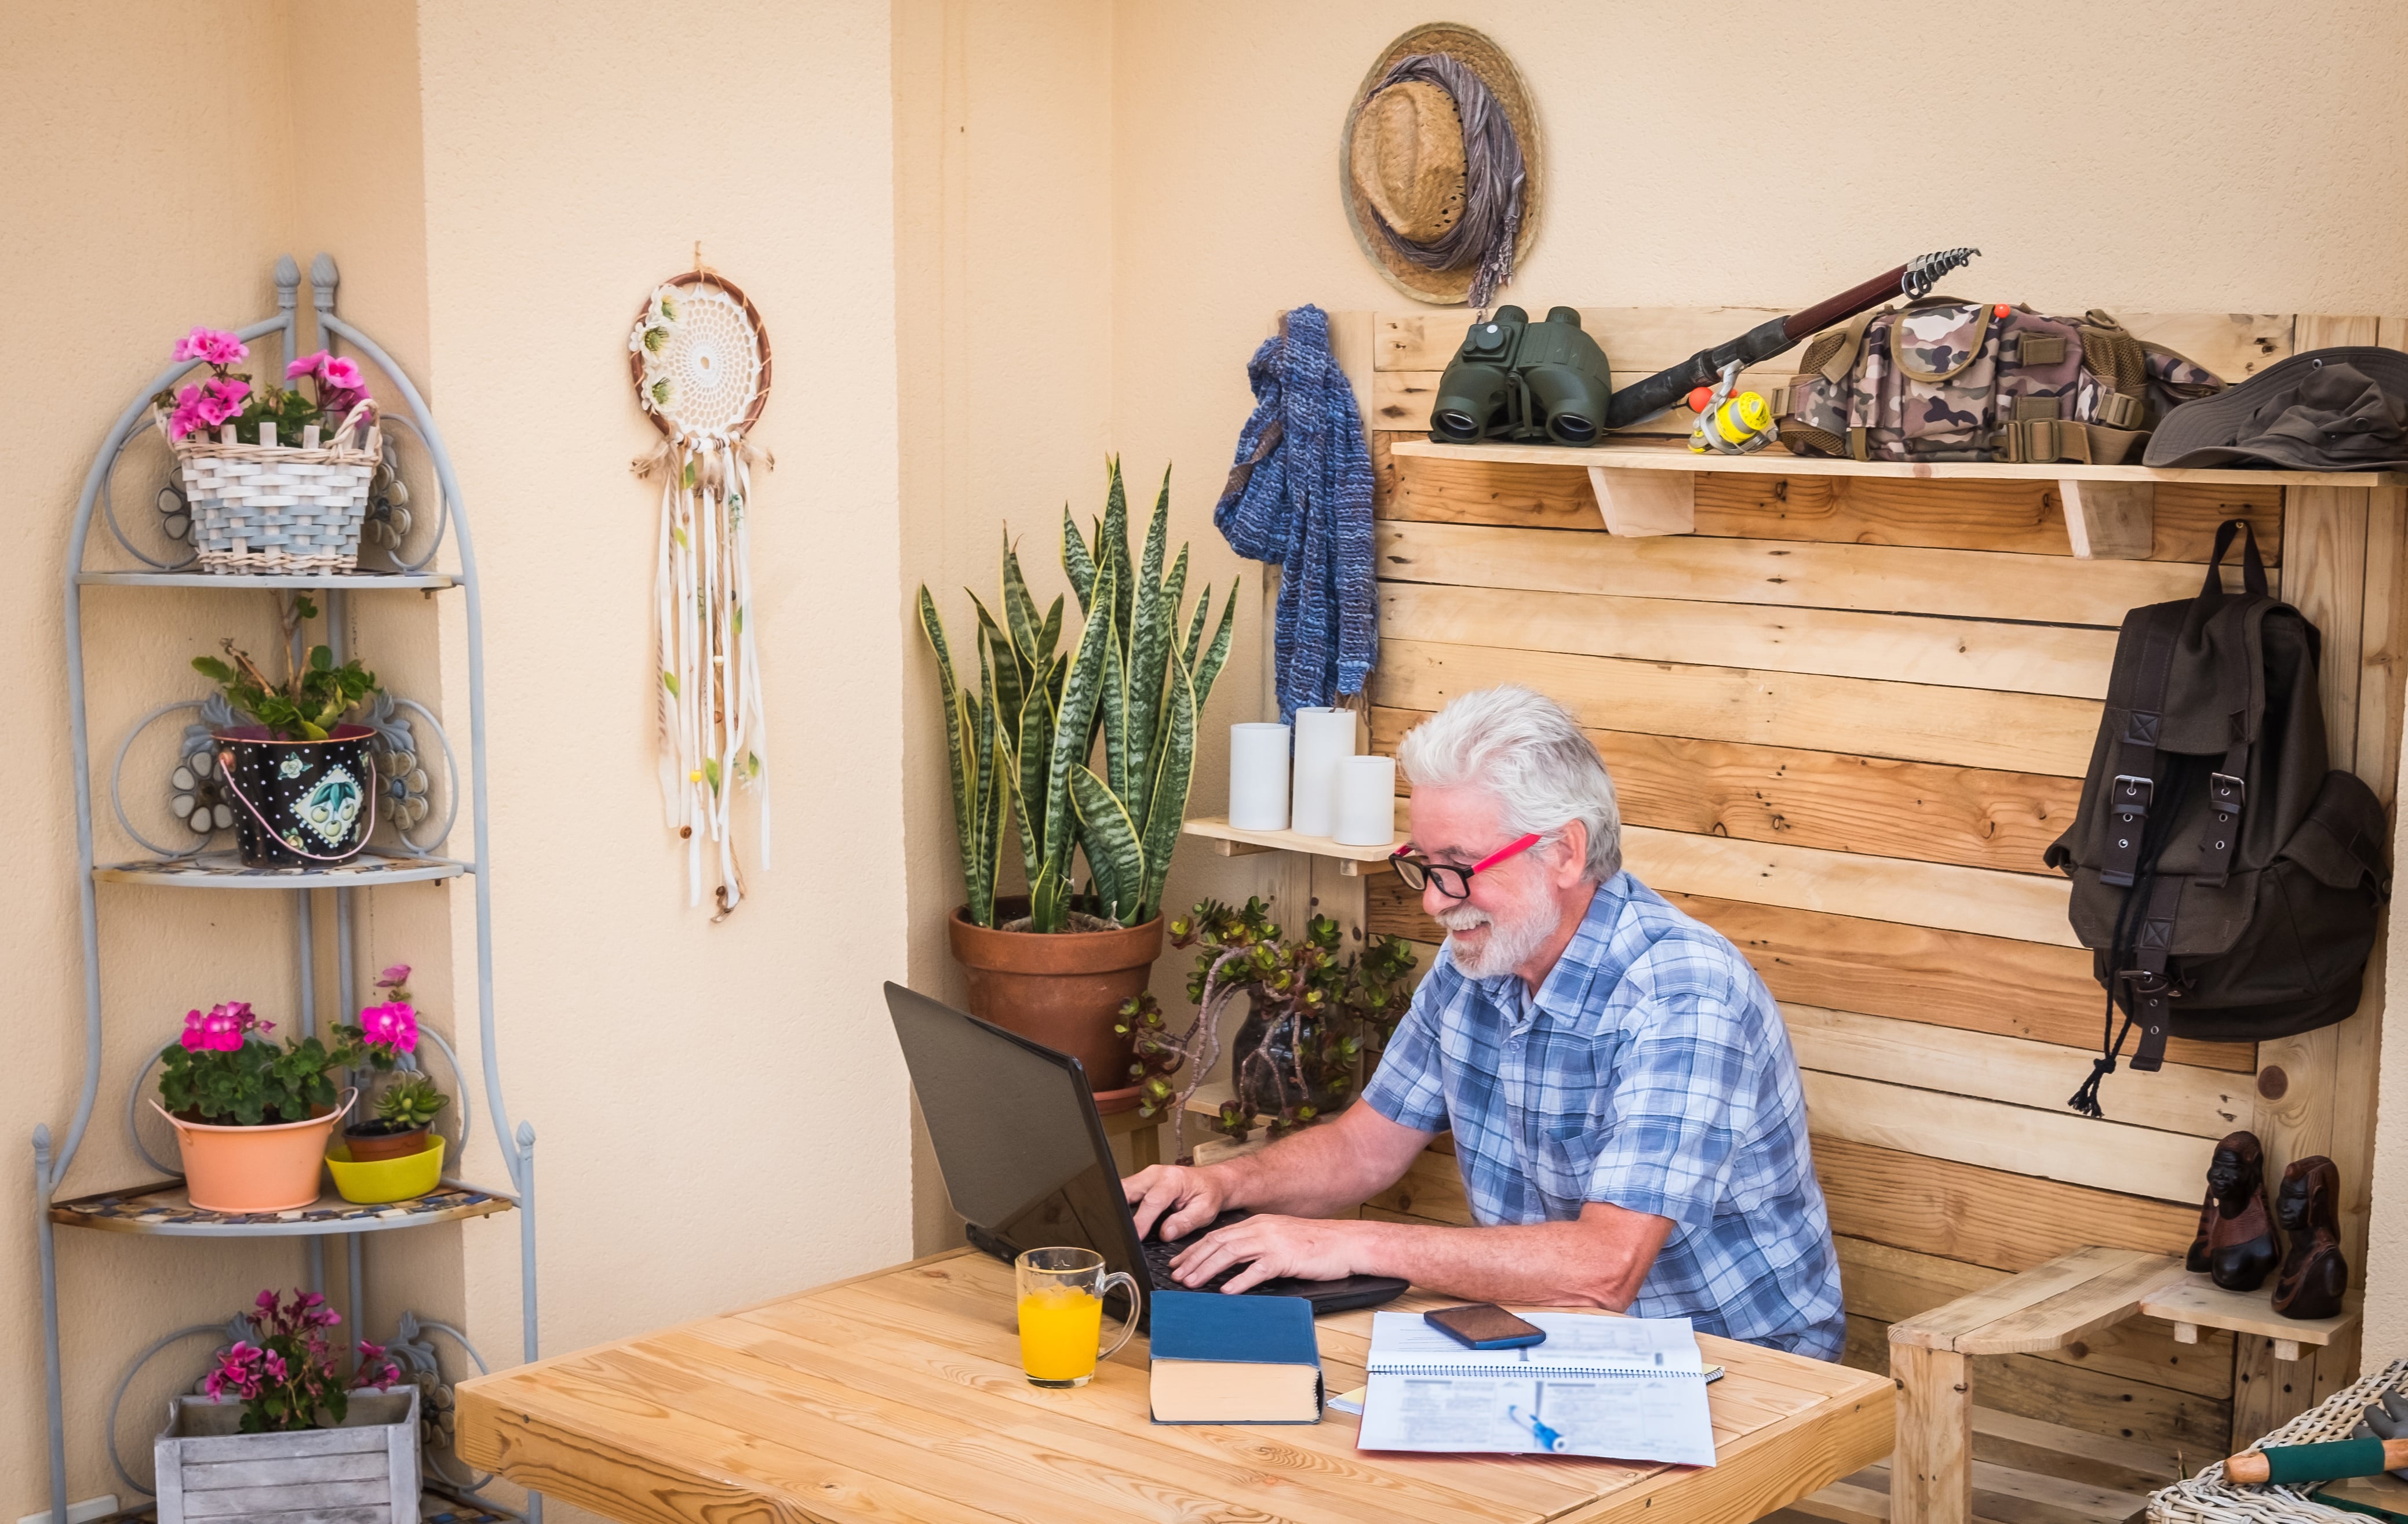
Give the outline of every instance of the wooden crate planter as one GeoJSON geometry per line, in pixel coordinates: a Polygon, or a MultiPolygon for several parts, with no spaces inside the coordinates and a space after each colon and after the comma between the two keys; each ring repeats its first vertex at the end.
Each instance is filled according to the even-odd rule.
{"type": "Polygon", "coordinates": [[[309,1520],[313,1524],[416,1524],[420,1488],[419,1388],[412,1384],[381,1392],[367,1388],[351,1394],[346,1423],[337,1429],[259,1434],[238,1433],[241,1405],[186,1395],[171,1403],[168,1426],[154,1444],[159,1524],[205,1524],[217,1520],[309,1520]]]}

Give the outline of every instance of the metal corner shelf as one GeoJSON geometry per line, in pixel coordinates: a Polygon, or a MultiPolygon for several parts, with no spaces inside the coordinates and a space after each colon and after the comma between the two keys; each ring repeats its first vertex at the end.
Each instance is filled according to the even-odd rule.
{"type": "Polygon", "coordinates": [[[122,570],[79,571],[74,575],[78,585],[215,589],[247,591],[324,591],[436,590],[456,586],[456,578],[441,573],[325,573],[281,575],[230,575],[169,569],[146,571],[122,570]]]}
{"type": "MultiPolygon", "coordinates": [[[[482,613],[474,545],[456,473],[436,420],[418,387],[387,352],[336,313],[337,266],[322,252],[308,269],[310,314],[319,348],[344,347],[381,371],[389,448],[414,439],[440,496],[423,554],[408,560],[391,537],[393,570],[292,575],[221,575],[198,569],[190,551],[171,545],[160,555],[127,536],[111,496],[113,476],[130,442],[150,433],[151,398],[194,367],[181,362],[147,380],[101,442],[77,503],[62,580],[83,958],[84,1070],[71,1117],[56,1141],[47,1122],[32,1129],[47,1387],[50,1519],[65,1524],[69,1494],[56,1229],[220,1241],[265,1237],[298,1239],[307,1287],[325,1291],[327,1240],[341,1239],[347,1255],[346,1316],[354,1336],[366,1336],[365,1242],[372,1234],[515,1212],[518,1223],[523,1358],[538,1358],[533,1126],[512,1119],[504,1098],[496,1046],[482,613]],[[377,1206],[351,1205],[329,1190],[308,1206],[273,1214],[228,1214],[193,1207],[179,1179],[123,1190],[68,1196],[63,1188],[96,1112],[105,1046],[100,884],[289,891],[300,990],[292,1030],[316,1032],[328,950],[336,1011],[355,1010],[369,951],[354,913],[361,890],[466,878],[474,899],[474,946],[459,952],[475,970],[478,1078],[508,1184],[503,1189],[448,1177],[425,1197],[377,1206]],[[246,870],[232,853],[211,850],[206,825],[182,853],[144,840],[125,813],[117,783],[127,748],[152,721],[195,703],[171,700],[134,724],[108,777],[121,825],[152,858],[101,863],[94,851],[94,767],[86,689],[84,590],[95,587],[204,589],[270,594],[321,593],[326,643],[344,660],[346,599],[355,591],[456,592],[465,600],[467,691],[466,821],[473,846],[464,856],[441,854],[460,818],[462,771],[451,740],[431,709],[395,695],[387,708],[417,716],[372,723],[423,742],[427,726],[441,744],[450,810],[420,843],[407,837],[346,864],[303,870],[246,870]],[[111,537],[136,570],[89,566],[96,525],[111,537]],[[432,569],[448,539],[456,569],[432,569]],[[319,890],[331,895],[331,917],[317,905],[319,890]]],[[[460,1504],[451,1518],[541,1520],[542,1498],[530,1493],[523,1514],[478,1495],[491,1477],[451,1478],[456,1459],[431,1449],[428,1497],[460,1504]]],[[[277,313],[235,330],[245,341],[276,340],[279,365],[301,353],[301,269],[289,254],[274,266],[277,313]]],[[[147,1362],[186,1341],[206,1337],[220,1348],[241,1332],[238,1320],[165,1332],[136,1358],[119,1383],[106,1448],[125,1487],[149,1494],[117,1452],[115,1409],[147,1362]]],[[[442,1380],[429,1332],[449,1337],[480,1373],[486,1361],[458,1329],[403,1310],[391,1346],[442,1380]]],[[[471,1115],[466,1074],[451,1043],[431,1023],[421,1030],[452,1067],[459,1148],[467,1148],[471,1115]]],[[[149,1067],[124,1093],[130,1140],[150,1169],[173,1172],[131,1129],[149,1067]]],[[[131,625],[129,605],[110,603],[111,630],[131,625]]],[[[154,901],[145,910],[159,936],[173,934],[154,901]]],[[[375,827],[403,833],[425,814],[375,827]]]]}
{"type": "Polygon", "coordinates": [[[125,1191],[99,1193],[50,1204],[49,1218],[59,1225],[128,1233],[214,1237],[308,1236],[396,1229],[493,1215],[510,1210],[515,1203],[509,1194],[449,1181],[422,1197],[379,1205],[354,1204],[330,1193],[308,1206],[275,1213],[234,1214],[193,1206],[180,1181],[167,1181],[125,1191]]]}
{"type": "Polygon", "coordinates": [[[310,869],[247,868],[231,853],[204,853],[191,857],[94,864],[91,875],[99,882],[187,888],[274,889],[351,888],[449,879],[475,871],[475,864],[449,857],[367,854],[344,864],[310,869]]]}

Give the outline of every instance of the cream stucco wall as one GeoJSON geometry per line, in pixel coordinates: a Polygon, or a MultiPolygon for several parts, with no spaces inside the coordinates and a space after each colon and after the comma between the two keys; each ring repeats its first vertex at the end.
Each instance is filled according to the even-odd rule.
{"type": "MultiPolygon", "coordinates": [[[[57,595],[66,511],[106,419],[184,326],[265,311],[274,254],[335,253],[347,313],[383,337],[434,398],[469,493],[487,591],[499,1005],[511,1105],[538,1127],[546,1347],[563,1349],[892,1260],[953,1232],[924,1156],[914,1172],[907,1089],[875,994],[880,977],[953,988],[941,917],[959,896],[932,681],[909,610],[924,579],[959,631],[1009,522],[1039,586],[1054,588],[1059,508],[1090,509],[1109,450],[1143,483],[1173,462],[1175,525],[1215,586],[1247,576],[1239,645],[1208,716],[1196,807],[1222,804],[1222,726],[1260,705],[1256,588],[1209,522],[1246,395],[1242,364],[1280,308],[1398,306],[1355,250],[1334,194],[1338,124],[1368,59],[1426,11],[1393,3],[1166,5],[1118,0],[724,0],[673,14],[632,3],[266,5],[203,12],[140,0],[98,13],[15,5],[0,80],[0,277],[65,312],[0,441],[0,474],[20,495],[18,554],[0,562],[14,662],[0,685],[19,744],[0,750],[5,943],[24,1011],[0,1097],[12,1134],[65,1118],[82,1058],[57,595]],[[691,913],[653,802],[648,606],[654,497],[624,467],[652,439],[627,401],[619,344],[632,306],[696,240],[765,309],[781,358],[754,543],[777,758],[780,866],[726,926],[691,913]]],[[[1513,295],[1529,303],[1804,302],[1927,246],[1980,244],[1979,289],[2055,308],[2408,311],[2408,176],[2398,154],[2408,17],[2386,4],[2335,5],[2272,28],[2243,4],[1962,7],[1936,30],[1860,3],[1713,28],[1662,7],[1483,1],[1447,13],[1498,36],[1530,79],[1551,150],[1547,222],[1513,295]]],[[[63,1234],[76,1497],[108,1485],[95,1434],[108,1381],[142,1342],[298,1272],[289,1245],[238,1250],[63,1234]]],[[[291,1003],[287,937],[269,907],[123,890],[112,933],[108,1094],[185,1004],[238,993],[291,1003]]],[[[506,1219],[380,1242],[369,1256],[371,1304],[458,1316],[498,1359],[517,1349],[516,1234],[506,1219]]],[[[207,631],[263,640],[264,617],[209,595],[93,597],[97,745],[165,688],[207,631]]],[[[410,956],[437,1019],[469,1031],[465,892],[423,889],[383,903],[363,959],[410,956]]],[[[352,635],[375,665],[458,716],[466,674],[457,598],[353,611],[352,635]]],[[[2386,1150],[2378,1185],[2372,1346],[2408,1345],[2408,1159],[2386,1150]]],[[[30,1232],[0,1244],[0,1362],[31,1392],[41,1370],[30,1232]]],[[[0,1517],[43,1502],[39,1404],[0,1404],[0,1517]]],[[[1170,900],[1268,891],[1268,867],[1187,851],[1170,900]]],[[[108,1109],[74,1179],[93,1189],[136,1177],[108,1109]]],[[[30,1216],[22,1159],[0,1172],[0,1211],[30,1216]]],[[[2407,1039],[2389,1044],[2388,1089],[2408,1095],[2407,1039]]]]}

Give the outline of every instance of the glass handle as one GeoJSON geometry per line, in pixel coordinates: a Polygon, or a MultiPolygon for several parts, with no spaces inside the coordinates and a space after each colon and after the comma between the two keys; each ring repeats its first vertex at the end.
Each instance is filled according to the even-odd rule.
{"type": "Polygon", "coordinates": [[[1125,1289],[1129,1301],[1129,1311],[1118,1338],[1111,1345],[1100,1352],[1097,1359],[1099,1364],[1119,1351],[1135,1333],[1141,1312],[1141,1293],[1133,1276],[1129,1272],[1116,1272],[1107,1275],[1098,1293],[1107,1299],[1116,1282],[1125,1289]]]}

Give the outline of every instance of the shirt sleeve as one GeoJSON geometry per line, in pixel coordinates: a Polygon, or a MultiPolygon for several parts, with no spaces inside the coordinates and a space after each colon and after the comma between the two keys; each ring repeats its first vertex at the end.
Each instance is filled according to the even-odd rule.
{"type": "Polygon", "coordinates": [[[1728,1192],[1736,1154],[1750,1131],[1755,1105],[1754,1067],[1744,1031],[1725,999],[1696,992],[1648,1002],[1641,1029],[1622,1047],[1598,1124],[1603,1140],[1589,1174],[1585,1199],[1664,1217],[1690,1229],[1710,1226],[1728,1192]]]}
{"type": "Polygon", "coordinates": [[[1444,979],[1441,968],[1424,979],[1407,1014],[1390,1038],[1360,1099],[1382,1115],[1407,1128],[1424,1131],[1440,1131],[1448,1127],[1448,1114],[1441,1082],[1438,1013],[1444,999],[1440,987],[1455,983],[1444,979]]]}

